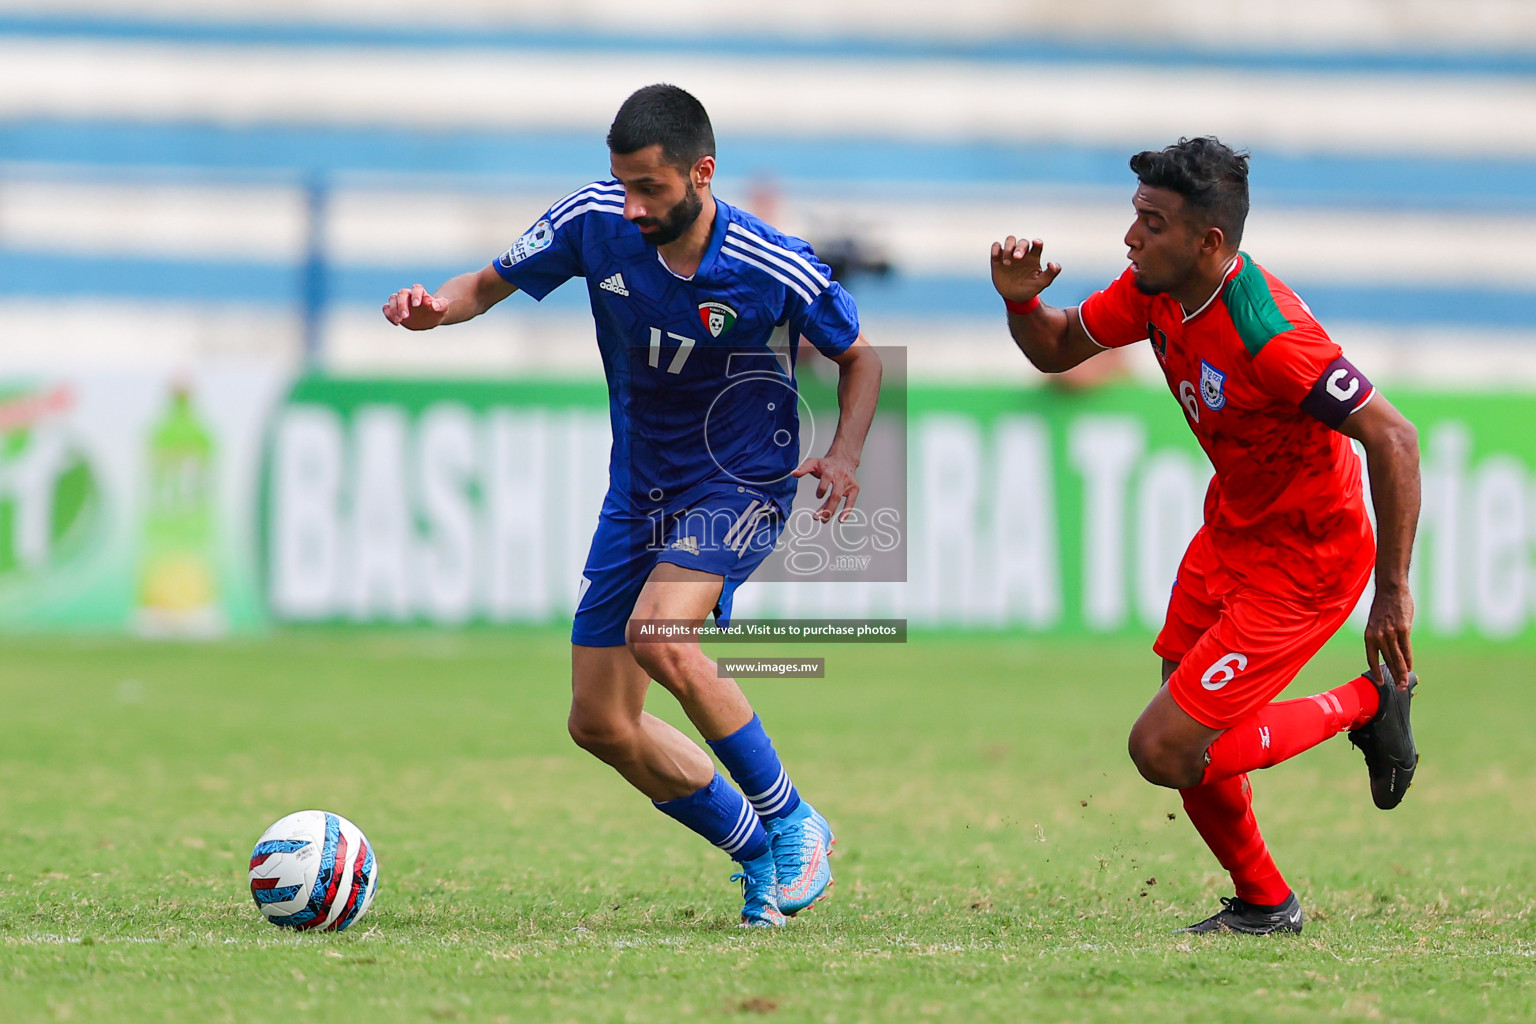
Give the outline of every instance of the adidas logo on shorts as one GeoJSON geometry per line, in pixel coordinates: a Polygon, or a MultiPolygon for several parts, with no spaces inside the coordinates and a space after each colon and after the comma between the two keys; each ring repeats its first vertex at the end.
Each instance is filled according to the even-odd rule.
{"type": "Polygon", "coordinates": [[[625,285],[621,273],[617,273],[600,282],[599,288],[606,290],[625,297],[629,296],[629,291],[625,285]]]}

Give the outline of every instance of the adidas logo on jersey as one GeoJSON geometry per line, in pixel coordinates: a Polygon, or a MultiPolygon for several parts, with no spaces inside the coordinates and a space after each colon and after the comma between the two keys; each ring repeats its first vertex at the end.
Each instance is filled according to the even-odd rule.
{"type": "Polygon", "coordinates": [[[621,272],[615,274],[600,282],[599,287],[624,297],[628,297],[630,293],[623,280],[621,272]]]}

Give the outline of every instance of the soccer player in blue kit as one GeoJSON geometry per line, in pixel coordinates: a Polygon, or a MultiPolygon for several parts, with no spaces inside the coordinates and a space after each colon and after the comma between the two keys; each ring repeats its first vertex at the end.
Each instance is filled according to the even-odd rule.
{"type": "Polygon", "coordinates": [[[572,277],[585,278],[609,389],[613,438],[609,487],[586,564],[573,626],[571,736],[671,816],[739,861],[744,926],[776,927],[823,896],[831,882],[832,829],[799,795],[742,691],[693,642],[666,641],[644,631],[651,622],[702,624],[710,613],[728,625],[734,591],[773,549],[790,511],[799,476],[817,476],[818,519],[848,512],[858,496],[856,469],[878,398],[882,363],[862,336],[854,302],[807,246],[712,196],[715,138],[704,106],[680,87],[653,84],[635,92],[622,105],[608,133],[612,178],[587,185],[562,198],[489,267],[452,278],[433,294],[418,285],[391,295],[383,310],[390,322],[416,331],[469,320],[520,289],[539,300],[572,277]],[[824,456],[799,462],[794,358],[801,337],[839,365],[837,432],[824,456]],[[741,791],[725,780],[704,748],[643,709],[652,678],[673,694],[741,791]],[[778,325],[788,325],[788,347],[771,344],[778,325]]]}

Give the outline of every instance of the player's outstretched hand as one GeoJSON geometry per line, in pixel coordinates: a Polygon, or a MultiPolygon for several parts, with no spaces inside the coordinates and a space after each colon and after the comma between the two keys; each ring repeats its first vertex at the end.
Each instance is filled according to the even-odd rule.
{"type": "Polygon", "coordinates": [[[991,248],[991,271],[994,287],[1005,300],[1021,303],[1025,303],[1034,298],[1054,281],[1061,271],[1060,264],[1048,263],[1043,268],[1040,261],[1043,250],[1043,241],[1018,238],[1010,235],[1002,244],[994,242],[991,248]]]}
{"type": "Polygon", "coordinates": [[[1379,664],[1384,659],[1399,689],[1408,686],[1408,674],[1412,670],[1411,629],[1415,606],[1407,586],[1378,588],[1373,600],[1365,632],[1365,644],[1367,657],[1372,673],[1379,679],[1379,664]]]}
{"type": "Polygon", "coordinates": [[[424,330],[436,327],[443,322],[448,310],[448,303],[430,294],[419,283],[410,288],[400,289],[387,300],[383,307],[383,313],[391,323],[413,330],[424,330]]]}
{"type": "Polygon", "coordinates": [[[792,472],[797,479],[811,473],[819,482],[816,492],[816,498],[826,500],[814,514],[816,519],[827,523],[837,511],[840,503],[846,498],[846,504],[839,515],[839,521],[844,521],[854,507],[859,491],[855,465],[846,457],[829,455],[824,457],[807,459],[792,472]]]}

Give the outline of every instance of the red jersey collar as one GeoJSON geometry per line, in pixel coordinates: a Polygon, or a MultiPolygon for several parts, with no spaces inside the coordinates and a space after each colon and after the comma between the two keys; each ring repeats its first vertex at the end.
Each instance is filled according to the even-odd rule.
{"type": "Polygon", "coordinates": [[[1221,281],[1208,299],[1195,311],[1185,314],[1182,322],[1187,323],[1198,317],[1212,305],[1216,299],[1224,290],[1228,282],[1241,271],[1243,264],[1242,253],[1234,255],[1224,271],[1221,281]]]}

